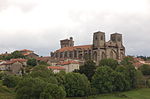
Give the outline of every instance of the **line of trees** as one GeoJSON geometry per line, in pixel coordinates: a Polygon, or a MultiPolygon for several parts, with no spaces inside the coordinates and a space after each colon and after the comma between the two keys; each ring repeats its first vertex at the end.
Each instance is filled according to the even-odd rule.
{"type": "MultiPolygon", "coordinates": [[[[132,58],[131,58],[126,57],[119,65],[116,60],[110,59],[104,59],[100,61],[99,66],[96,66],[94,62],[92,60],[88,60],[83,64],[85,65],[80,66],[80,69],[70,73],[66,73],[62,71],[56,74],[53,73],[52,70],[48,70],[46,66],[34,66],[31,72],[21,77],[6,75],[0,75],[1,80],[2,80],[4,85],[11,88],[15,88],[16,96],[17,99],[63,99],[67,96],[68,97],[84,97],[97,94],[106,93],[119,92],[126,91],[143,86],[145,83],[143,79],[143,76],[140,70],[136,70],[132,64],[132,58]]],[[[148,80],[147,85],[149,84],[150,86],[150,80],[149,82],[148,80]]]]}

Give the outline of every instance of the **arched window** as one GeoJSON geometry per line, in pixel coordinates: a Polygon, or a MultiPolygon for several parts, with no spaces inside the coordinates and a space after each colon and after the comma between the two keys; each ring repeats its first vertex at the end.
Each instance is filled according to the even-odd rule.
{"type": "Polygon", "coordinates": [[[115,59],[117,59],[117,55],[115,51],[113,49],[110,53],[110,58],[115,59]]]}
{"type": "Polygon", "coordinates": [[[102,52],[102,59],[105,59],[106,57],[106,56],[105,52],[102,52]]]}
{"type": "Polygon", "coordinates": [[[97,52],[94,52],[93,57],[96,62],[97,60],[97,52]]]}

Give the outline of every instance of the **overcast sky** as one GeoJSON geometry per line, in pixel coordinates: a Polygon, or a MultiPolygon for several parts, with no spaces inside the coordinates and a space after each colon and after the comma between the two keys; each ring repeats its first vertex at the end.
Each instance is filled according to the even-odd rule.
{"type": "Polygon", "coordinates": [[[71,35],[75,41],[75,45],[83,45],[92,44],[92,36],[94,32],[99,31],[105,31],[107,40],[109,40],[111,33],[117,32],[123,34],[123,38],[126,49],[126,55],[145,55],[150,56],[150,0],[0,0],[0,53],[9,52],[20,49],[27,49],[34,50],[37,54],[41,55],[48,56],[50,52],[60,48],[59,41],[61,39],[69,38],[71,35]]]}

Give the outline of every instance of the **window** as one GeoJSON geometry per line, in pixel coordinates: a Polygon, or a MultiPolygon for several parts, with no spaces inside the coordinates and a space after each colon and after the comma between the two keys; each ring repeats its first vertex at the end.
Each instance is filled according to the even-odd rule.
{"type": "Polygon", "coordinates": [[[103,40],[103,36],[101,36],[101,40],[103,40]]]}

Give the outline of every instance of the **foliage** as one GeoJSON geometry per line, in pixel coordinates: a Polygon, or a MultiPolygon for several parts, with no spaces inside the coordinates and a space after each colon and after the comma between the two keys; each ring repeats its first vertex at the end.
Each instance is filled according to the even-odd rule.
{"type": "Polygon", "coordinates": [[[27,65],[32,66],[36,66],[37,64],[37,60],[33,58],[30,58],[29,60],[28,58],[27,65]]]}
{"type": "Polygon", "coordinates": [[[92,79],[92,83],[91,81],[93,87],[99,90],[97,91],[100,93],[108,93],[113,91],[113,79],[112,75],[113,71],[110,67],[106,66],[102,66],[98,68],[97,69],[92,79]]]}
{"type": "Polygon", "coordinates": [[[128,65],[127,67],[126,65],[128,76],[129,76],[129,80],[131,87],[132,88],[136,88],[137,84],[137,72],[136,74],[137,71],[134,66],[130,65],[128,65]]]}
{"type": "Polygon", "coordinates": [[[123,77],[125,80],[124,85],[125,83],[124,91],[127,90],[131,89],[131,85],[129,81],[130,80],[128,71],[126,67],[124,66],[118,66],[115,71],[120,73],[124,76],[123,77]]]}
{"type": "Polygon", "coordinates": [[[10,88],[16,87],[19,81],[20,81],[20,77],[12,75],[5,75],[3,78],[2,82],[4,83],[2,84],[10,88]]]}
{"type": "Polygon", "coordinates": [[[128,65],[132,65],[134,62],[134,60],[132,56],[127,56],[129,57],[126,57],[122,60],[120,64],[124,66],[128,65]]]}
{"type": "Polygon", "coordinates": [[[85,62],[83,66],[80,66],[79,73],[84,74],[87,76],[88,80],[90,80],[91,82],[92,77],[94,74],[96,69],[96,65],[95,64],[92,60],[89,60],[85,62]]]}
{"type": "Polygon", "coordinates": [[[22,53],[18,51],[14,51],[12,54],[11,52],[12,58],[25,58],[25,56],[21,54],[22,53]]]}
{"type": "Polygon", "coordinates": [[[137,80],[136,84],[136,88],[139,88],[146,87],[145,80],[141,71],[137,70],[136,73],[136,82],[137,80]]]}
{"type": "Polygon", "coordinates": [[[117,92],[125,91],[129,89],[130,85],[127,79],[126,79],[124,74],[119,72],[114,71],[112,74],[113,79],[114,77],[113,82],[113,91],[119,91],[117,92]]]}
{"type": "Polygon", "coordinates": [[[49,84],[51,83],[47,84],[47,85],[42,93],[41,94],[43,98],[43,96],[46,97],[42,99],[48,99],[52,97],[54,99],[64,99],[66,95],[66,93],[63,88],[58,86],[59,85],[53,84],[49,84]],[[49,98],[46,98],[47,97],[49,98]]]}
{"type": "Polygon", "coordinates": [[[60,72],[55,74],[55,76],[58,82],[58,85],[63,86],[65,82],[65,75],[66,75],[65,71],[60,71],[60,72]]]}
{"type": "Polygon", "coordinates": [[[115,69],[118,65],[118,64],[117,60],[111,59],[103,59],[99,62],[99,66],[108,66],[112,68],[113,69],[115,69]]]}
{"type": "Polygon", "coordinates": [[[0,80],[2,80],[2,79],[5,75],[5,73],[4,72],[0,72],[0,80]]]}
{"type": "Polygon", "coordinates": [[[82,74],[76,73],[69,73],[65,75],[65,85],[64,83],[65,90],[67,94],[67,96],[72,97],[76,97],[85,96],[89,95],[90,85],[90,84],[86,76],[82,74]]]}
{"type": "Polygon", "coordinates": [[[30,78],[26,78],[21,81],[20,82],[17,87],[16,90],[17,95],[16,98],[19,99],[39,99],[41,91],[42,92],[43,92],[46,85],[46,83],[42,80],[38,78],[32,78],[28,77],[30,78]]]}
{"type": "Polygon", "coordinates": [[[150,65],[144,64],[138,69],[144,74],[142,75],[150,75],[150,65]]]}
{"type": "Polygon", "coordinates": [[[38,61],[39,66],[40,65],[44,65],[48,66],[48,64],[44,61],[38,61]]]}
{"type": "Polygon", "coordinates": [[[32,71],[29,75],[30,76],[34,78],[39,78],[45,81],[46,82],[53,83],[57,84],[57,80],[54,76],[54,72],[53,74],[52,70],[47,69],[47,67],[45,66],[37,66],[35,67],[34,67],[32,71]]]}
{"type": "Polygon", "coordinates": [[[9,60],[15,58],[25,58],[25,56],[20,53],[22,52],[16,51],[15,51],[10,54],[0,56],[0,59],[3,60],[9,60]]]}

